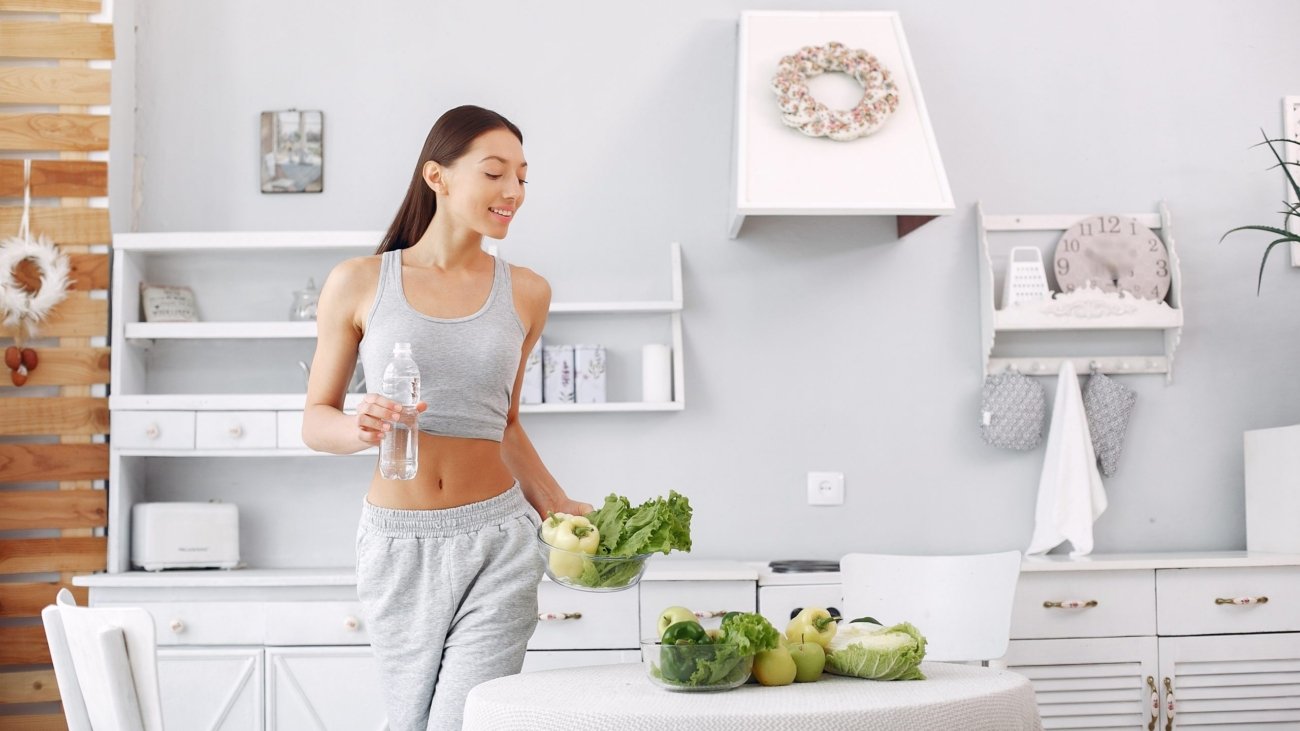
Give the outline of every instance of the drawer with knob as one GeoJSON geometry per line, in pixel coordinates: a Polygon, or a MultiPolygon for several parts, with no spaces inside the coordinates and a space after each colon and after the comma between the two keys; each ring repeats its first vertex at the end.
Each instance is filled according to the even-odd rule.
{"type": "Polygon", "coordinates": [[[303,601],[299,602],[275,602],[267,605],[266,644],[279,646],[290,645],[367,645],[369,641],[360,603],[355,601],[303,601]]]}
{"type": "Polygon", "coordinates": [[[544,579],[538,586],[539,615],[536,629],[528,644],[528,650],[560,649],[639,649],[638,626],[638,590],[634,588],[622,591],[598,593],[577,591],[544,579]]]}
{"type": "Polygon", "coordinates": [[[113,410],[111,414],[111,436],[114,449],[193,449],[195,445],[195,411],[127,411],[113,410]]]}
{"type": "Polygon", "coordinates": [[[1153,570],[1140,570],[1097,571],[1021,572],[1012,606],[1011,639],[1044,639],[1155,635],[1156,619],[1155,579],[1153,570]]]}
{"type": "Polygon", "coordinates": [[[277,447],[277,428],[275,412],[199,412],[196,417],[195,436],[195,446],[200,449],[220,449],[273,448],[277,447]]]}
{"type": "Polygon", "coordinates": [[[1300,626],[1300,567],[1272,567],[1180,569],[1163,569],[1156,572],[1159,597],[1158,627],[1160,635],[1190,635],[1296,631],[1300,626]]]}
{"type": "Polygon", "coordinates": [[[640,582],[640,636],[646,638],[658,636],[657,624],[660,613],[670,606],[680,606],[689,609],[705,627],[714,628],[719,626],[722,616],[731,611],[754,612],[756,608],[756,589],[754,581],[698,581],[694,580],[672,581],[644,581],[640,582]]]}
{"type": "Polygon", "coordinates": [[[160,645],[259,645],[264,643],[268,615],[266,602],[224,602],[146,602],[135,605],[146,609],[154,620],[156,641],[160,645]]]}

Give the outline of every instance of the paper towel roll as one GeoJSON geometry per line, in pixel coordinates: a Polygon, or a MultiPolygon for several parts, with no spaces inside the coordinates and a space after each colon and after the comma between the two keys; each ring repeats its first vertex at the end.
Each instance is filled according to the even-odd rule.
{"type": "Polygon", "coordinates": [[[644,402],[662,403],[672,401],[672,364],[671,349],[668,345],[658,344],[646,344],[642,350],[642,379],[643,391],[642,398],[644,402]]]}

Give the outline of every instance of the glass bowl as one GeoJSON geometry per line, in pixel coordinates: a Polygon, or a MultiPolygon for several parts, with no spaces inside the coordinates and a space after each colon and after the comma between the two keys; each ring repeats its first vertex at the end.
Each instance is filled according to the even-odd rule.
{"type": "Polygon", "coordinates": [[[733,689],[745,683],[750,677],[754,658],[753,654],[741,656],[732,644],[673,645],[661,644],[657,639],[647,638],[641,641],[642,662],[652,683],[666,689],[674,691],[719,691],[733,689]]]}
{"type": "Polygon", "coordinates": [[[536,537],[538,549],[545,562],[545,573],[554,582],[573,589],[592,592],[613,592],[631,588],[637,584],[645,569],[645,562],[652,554],[648,553],[631,556],[609,556],[591,555],[559,548],[544,542],[539,527],[536,537]]]}

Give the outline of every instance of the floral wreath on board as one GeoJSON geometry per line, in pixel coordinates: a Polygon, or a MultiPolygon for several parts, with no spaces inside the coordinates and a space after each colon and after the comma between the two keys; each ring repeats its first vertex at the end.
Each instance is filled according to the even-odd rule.
{"type": "Polygon", "coordinates": [[[30,234],[30,160],[24,160],[24,206],[18,234],[0,241],[0,313],[4,327],[14,329],[15,345],[5,349],[5,364],[12,370],[11,377],[15,385],[22,386],[26,381],[28,372],[36,367],[37,359],[35,350],[23,347],[27,339],[35,335],[39,324],[47,317],[52,309],[66,298],[69,283],[70,265],[67,255],[44,235],[34,240],[30,234]],[[18,283],[14,275],[15,269],[24,260],[31,260],[40,273],[40,285],[36,292],[30,292],[18,283]]]}
{"type": "Polygon", "coordinates": [[[879,129],[899,106],[899,92],[890,73],[875,56],[862,49],[849,49],[841,43],[832,41],[823,46],[805,46],[795,53],[782,58],[770,85],[777,95],[783,123],[813,137],[824,136],[836,141],[848,141],[871,134],[879,129]],[[833,110],[814,98],[806,86],[807,79],[828,71],[844,72],[855,79],[864,89],[864,95],[856,106],[847,110],[833,110]]]}

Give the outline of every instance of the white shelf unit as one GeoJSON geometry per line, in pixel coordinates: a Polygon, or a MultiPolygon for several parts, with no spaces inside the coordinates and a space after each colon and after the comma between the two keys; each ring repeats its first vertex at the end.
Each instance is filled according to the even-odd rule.
{"type": "Polygon", "coordinates": [[[1129,214],[1162,238],[1170,258],[1171,282],[1165,307],[1147,307],[1132,313],[1071,317],[1048,315],[1031,310],[1002,310],[997,308],[997,272],[1007,257],[1004,250],[992,250],[989,234],[1061,233],[1089,214],[985,214],[981,203],[976,205],[980,286],[982,376],[1011,368],[1030,375],[1056,375],[1064,359],[1072,360],[1077,373],[1085,374],[1094,369],[1106,374],[1166,374],[1166,382],[1171,382],[1174,354],[1181,338],[1184,313],[1181,301],[1181,272],[1168,207],[1161,201],[1156,213],[1129,214]],[[1157,331],[1163,334],[1163,352],[1159,354],[1124,354],[1016,356],[994,356],[999,333],[1103,332],[1157,331]]]}
{"type": "MultiPolygon", "coordinates": [[[[1300,95],[1285,97],[1283,101],[1284,114],[1283,137],[1298,144],[1282,144],[1284,160],[1300,165],[1300,95]]],[[[1290,243],[1292,267],[1300,267],[1300,243],[1290,243]]],[[[1286,184],[1286,200],[1292,204],[1300,203],[1290,185],[1286,184]]],[[[1292,176],[1300,180],[1300,168],[1292,168],[1292,176]]],[[[1293,225],[1287,228],[1295,233],[1297,229],[1293,225]]]]}
{"type": "MultiPolygon", "coordinates": [[[[747,216],[895,216],[900,238],[938,215],[952,214],[955,206],[898,12],[887,11],[813,12],[789,11],[743,11],[739,19],[735,133],[732,165],[733,187],[730,205],[729,236],[736,239],[747,216]],[[819,46],[835,40],[852,49],[861,48],[876,56],[891,73],[900,93],[899,107],[880,129],[868,136],[845,142],[810,137],[784,124],[770,83],[780,59],[810,45],[819,46]]],[[[827,97],[828,106],[840,106],[827,97]]]]}

